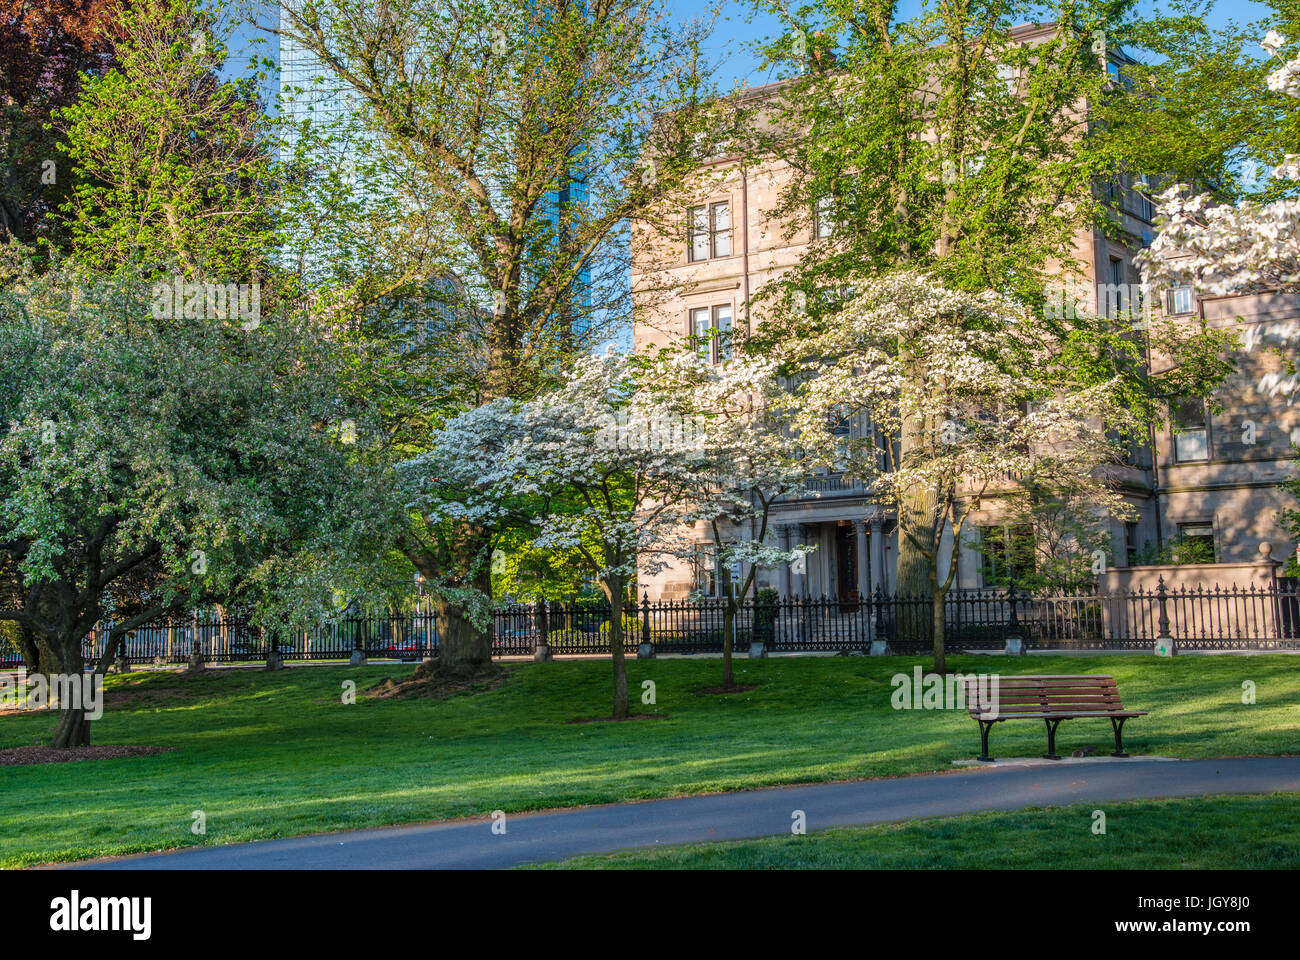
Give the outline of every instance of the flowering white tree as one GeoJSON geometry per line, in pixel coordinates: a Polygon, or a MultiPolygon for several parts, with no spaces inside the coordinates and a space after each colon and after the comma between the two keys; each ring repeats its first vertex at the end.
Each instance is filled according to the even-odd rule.
{"type": "Polygon", "coordinates": [[[902,272],[869,281],[824,330],[787,346],[788,357],[802,365],[795,425],[814,465],[838,469],[861,479],[880,503],[897,513],[900,532],[927,561],[932,605],[929,620],[937,671],[945,670],[943,603],[954,581],[964,526],[985,500],[1032,478],[1040,487],[1056,483],[1087,495],[1101,507],[1121,512],[1122,503],[1101,467],[1120,458],[1119,438],[1137,427],[1133,415],[1119,402],[1121,381],[1087,378],[1071,337],[1057,334],[1008,297],[989,292],[977,295],[949,290],[928,275],[902,272]],[[862,413],[876,428],[862,437],[842,436],[835,425],[862,413]],[[899,438],[905,424],[920,424],[919,442],[900,451],[899,438]],[[927,508],[915,512],[918,490],[927,508]],[[945,555],[945,532],[952,536],[945,555]]]}
{"type": "Polygon", "coordinates": [[[1139,256],[1147,283],[1188,285],[1208,295],[1228,295],[1270,291],[1294,292],[1300,289],[1300,199],[1282,199],[1266,203],[1243,201],[1239,204],[1216,204],[1207,195],[1189,196],[1184,185],[1175,185],[1159,195],[1161,231],[1151,246],[1139,256]]]}
{"type": "Polygon", "coordinates": [[[700,498],[700,477],[712,475],[707,430],[671,386],[667,361],[648,362],[632,357],[609,355],[579,359],[570,378],[563,385],[528,402],[500,399],[452,419],[438,437],[432,449],[404,466],[413,506],[434,523],[457,520],[500,529],[503,524],[526,521],[534,525],[536,547],[573,551],[596,579],[610,605],[610,636],[614,678],[614,719],[628,717],[624,616],[628,587],[639,570],[655,573],[673,557],[686,556],[692,548],[691,528],[709,509],[700,498]]]}
{"type": "Polygon", "coordinates": [[[694,515],[711,529],[723,601],[723,690],[735,688],[733,660],[737,618],[741,604],[753,589],[758,571],[786,563],[812,548],[800,544],[785,552],[769,542],[771,509],[778,499],[803,493],[809,477],[803,445],[794,428],[794,398],[778,374],[779,362],[769,358],[741,357],[716,365],[701,360],[693,350],[678,357],[656,357],[652,364],[658,391],[701,431],[703,457],[696,471],[693,487],[698,504],[694,515]],[[733,578],[732,570],[742,570],[739,579],[733,578]]]}
{"type": "MultiPolygon", "coordinates": [[[[1218,203],[1209,195],[1190,196],[1186,185],[1175,184],[1159,196],[1160,233],[1150,248],[1138,257],[1148,283],[1183,283],[1215,296],[1267,291],[1300,292],[1300,200],[1284,198],[1265,203],[1247,200],[1237,204],[1218,203]]],[[[1267,78],[1268,89],[1293,99],[1300,99],[1300,55],[1281,63],[1267,78]]],[[[1273,172],[1283,180],[1300,181],[1300,154],[1287,154],[1273,172]]],[[[1288,40],[1272,29],[1260,44],[1271,57],[1277,57],[1288,40]]]]}

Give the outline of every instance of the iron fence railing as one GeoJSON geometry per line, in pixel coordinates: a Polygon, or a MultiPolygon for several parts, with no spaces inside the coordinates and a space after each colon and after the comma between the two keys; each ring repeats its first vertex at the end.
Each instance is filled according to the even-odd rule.
{"type": "MultiPolygon", "coordinates": [[[[1159,636],[1172,638],[1180,649],[1300,650],[1300,592],[1294,579],[1284,578],[1263,586],[1157,588],[1105,593],[1088,591],[1033,596],[1006,590],[952,590],[944,603],[946,647],[949,651],[1002,649],[1009,638],[1019,638],[1027,650],[1149,649],[1159,636]]],[[[439,636],[434,611],[424,608],[411,612],[352,613],[298,632],[265,631],[237,617],[197,614],[134,629],[124,638],[124,653],[132,663],[183,663],[196,645],[208,662],[262,661],[274,650],[284,660],[347,659],[358,649],[368,658],[419,660],[436,654],[439,636]]],[[[883,640],[894,652],[924,652],[932,646],[933,603],[929,597],[888,596],[879,592],[868,600],[803,597],[746,599],[735,608],[735,649],[743,654],[755,641],[776,652],[853,652],[883,640]]],[[[610,653],[611,611],[604,600],[571,599],[498,606],[492,613],[493,655],[532,655],[543,645],[556,655],[610,653]]],[[[645,643],[659,655],[721,652],[728,604],[717,597],[651,601],[644,598],[624,605],[624,652],[635,653],[645,643]]],[[[113,624],[101,624],[86,640],[82,650],[87,661],[100,658],[113,624]]],[[[0,649],[0,667],[21,664],[16,651],[0,649]]]]}

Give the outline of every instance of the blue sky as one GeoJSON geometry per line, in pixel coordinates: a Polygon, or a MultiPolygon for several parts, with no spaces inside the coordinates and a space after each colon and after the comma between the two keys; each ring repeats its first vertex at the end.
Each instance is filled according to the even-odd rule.
{"type": "MultiPolygon", "coordinates": [[[[740,0],[729,0],[724,7],[709,48],[713,60],[719,63],[717,79],[722,89],[728,89],[737,83],[754,86],[773,79],[760,69],[755,45],[764,37],[774,35],[784,28],[778,17],[765,13],[756,13],[751,3],[740,0]]],[[[1264,4],[1247,0],[1216,0],[1207,21],[1218,27],[1230,19],[1243,23],[1260,18],[1269,12],[1264,4]]],[[[247,33],[231,41],[232,55],[229,68],[233,73],[242,71],[249,51],[256,48],[248,42],[247,33]]],[[[676,17],[682,21],[701,14],[703,7],[697,0],[666,0],[676,17]]],[[[906,0],[901,6],[903,15],[910,15],[922,9],[922,0],[906,0]]],[[[1141,4],[1146,12],[1163,5],[1151,0],[1141,4]]],[[[256,47],[261,52],[268,53],[276,48],[274,42],[256,47]]],[[[276,6],[269,4],[267,9],[271,17],[276,6]]]]}
{"type": "MultiPolygon", "coordinates": [[[[718,78],[720,86],[726,89],[738,82],[747,86],[759,85],[774,78],[759,69],[760,60],[755,54],[755,46],[764,36],[773,36],[784,28],[780,18],[769,14],[755,14],[750,3],[732,0],[723,8],[723,19],[719,20],[710,52],[723,63],[718,78]]],[[[1215,0],[1207,20],[1214,27],[1222,26],[1229,20],[1242,24],[1265,17],[1269,11],[1265,4],[1248,0],[1215,0]]],[[[683,19],[698,15],[701,5],[691,0],[667,0],[678,16],[683,19]]],[[[905,0],[900,6],[900,16],[913,16],[925,6],[918,0],[905,0]]],[[[1146,0],[1140,8],[1147,14],[1168,5],[1146,0]]]]}

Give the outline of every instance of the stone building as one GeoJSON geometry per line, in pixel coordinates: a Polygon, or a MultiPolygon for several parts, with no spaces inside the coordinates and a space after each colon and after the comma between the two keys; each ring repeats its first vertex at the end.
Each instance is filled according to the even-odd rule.
{"type": "MultiPolygon", "coordinates": [[[[1288,474],[1292,439],[1300,440],[1297,376],[1286,369],[1300,336],[1300,297],[1197,298],[1182,288],[1159,295],[1155,309],[1218,326],[1238,326],[1243,340],[1237,371],[1219,393],[1220,413],[1198,408],[1178,411],[1179,431],[1156,431],[1123,471],[1120,486],[1139,519],[1113,524],[1114,564],[1133,566],[1178,537],[1206,544],[1217,561],[1252,561],[1263,541],[1271,542],[1275,558],[1295,549],[1279,523],[1279,512],[1291,500],[1279,485],[1288,474]]],[[[682,230],[678,239],[653,238],[644,243],[633,269],[633,290],[675,288],[677,295],[647,303],[633,332],[637,352],[713,330],[720,334],[700,348],[716,363],[730,354],[726,333],[738,339],[752,329],[751,304],[756,291],[799,261],[817,232],[833,229],[814,216],[810,225],[796,231],[776,217],[777,198],[792,173],[780,160],[753,167],[736,156],[717,156],[680,203],[682,230]]],[[[784,595],[834,596],[846,601],[896,588],[897,531],[893,516],[873,502],[869,491],[834,473],[816,475],[810,482],[816,495],[783,501],[773,511],[774,539],[784,547],[799,543],[816,545],[800,570],[797,566],[760,572],[758,585],[775,587],[784,595]]],[[[1122,237],[1113,241],[1097,230],[1078,236],[1076,247],[1082,278],[1103,311],[1119,290],[1130,290],[1141,280],[1132,257],[1153,239],[1153,212],[1150,200],[1125,180],[1103,187],[1115,204],[1122,237]]],[[[651,598],[713,593],[717,582],[707,535],[701,527],[699,557],[641,577],[641,586],[651,598]]],[[[966,547],[960,553],[957,587],[985,586],[984,554],[966,547]]],[[[996,536],[999,529],[996,502],[969,523],[970,538],[996,536]]],[[[770,86],[748,90],[746,97],[763,97],[770,86]]],[[[872,429],[861,422],[845,429],[872,429]]]]}

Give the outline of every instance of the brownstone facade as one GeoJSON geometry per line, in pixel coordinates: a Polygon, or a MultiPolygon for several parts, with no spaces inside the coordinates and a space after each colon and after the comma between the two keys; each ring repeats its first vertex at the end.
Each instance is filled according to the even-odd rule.
{"type": "MultiPolygon", "coordinates": [[[[1248,563],[1258,560],[1260,543],[1270,543],[1274,559],[1296,549],[1280,524],[1280,510],[1295,503],[1279,486],[1292,470],[1292,440],[1300,441],[1300,383],[1285,368],[1300,340],[1300,298],[1267,296],[1197,300],[1186,291],[1162,291],[1154,299],[1164,311],[1217,326],[1238,326],[1243,340],[1237,371],[1216,396],[1223,412],[1180,411],[1183,432],[1156,431],[1145,449],[1136,450],[1122,480],[1125,497],[1137,511],[1138,521],[1113,524],[1114,563],[1126,567],[1175,537],[1210,538],[1217,562],[1248,563]]],[[[648,243],[633,270],[634,290],[675,289],[670,299],[645,297],[634,330],[634,350],[677,341],[702,330],[728,330],[739,340],[752,328],[751,303],[757,291],[801,259],[820,228],[816,221],[797,231],[775,217],[777,195],[792,173],[782,162],[750,167],[734,157],[719,157],[680,204],[681,236],[648,243]]],[[[772,519],[776,544],[816,544],[803,567],[760,572],[759,583],[786,594],[851,598],[895,587],[897,538],[892,517],[873,502],[869,492],[837,475],[819,475],[812,481],[819,495],[780,503],[772,519]]],[[[1139,283],[1132,255],[1153,239],[1151,203],[1126,182],[1111,185],[1123,237],[1117,242],[1096,231],[1080,235],[1075,246],[1084,284],[1097,295],[1099,311],[1106,309],[1106,290],[1139,283]]],[[[717,587],[706,534],[700,530],[701,555],[695,562],[679,561],[658,574],[641,576],[641,587],[652,599],[712,592],[717,587]]],[[[957,586],[983,587],[983,557],[974,549],[961,550],[957,586]]],[[[968,522],[969,537],[999,522],[996,502],[968,522]]],[[[716,363],[726,358],[722,340],[703,347],[716,363]]],[[[852,430],[870,430],[870,424],[856,423],[852,430]]]]}

